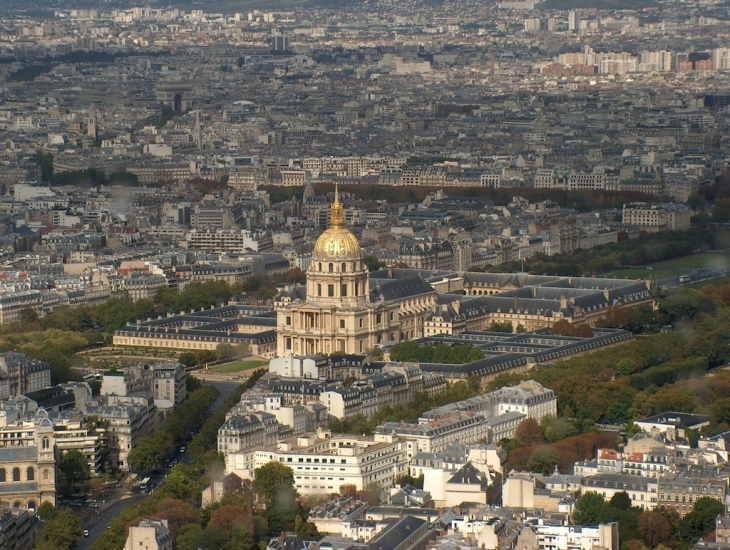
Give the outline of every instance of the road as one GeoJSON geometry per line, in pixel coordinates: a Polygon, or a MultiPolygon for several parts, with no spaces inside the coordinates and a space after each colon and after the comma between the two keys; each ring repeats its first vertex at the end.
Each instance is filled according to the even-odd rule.
{"type": "MultiPolygon", "coordinates": [[[[126,507],[138,504],[149,495],[141,494],[135,494],[130,497],[120,500],[127,492],[126,488],[116,490],[112,502],[105,504],[102,509],[83,508],[92,515],[89,520],[84,523],[83,528],[89,529],[89,536],[82,538],[77,547],[80,550],[84,550],[91,546],[105,531],[110,521],[119,515],[126,507]]],[[[225,382],[203,381],[203,385],[214,385],[221,393],[211,407],[211,411],[215,411],[223,405],[226,400],[240,384],[236,382],[225,382]]],[[[164,474],[152,475],[152,482],[158,487],[164,484],[164,474]]],[[[190,455],[186,454],[178,459],[179,461],[186,464],[190,462],[190,455]]]]}

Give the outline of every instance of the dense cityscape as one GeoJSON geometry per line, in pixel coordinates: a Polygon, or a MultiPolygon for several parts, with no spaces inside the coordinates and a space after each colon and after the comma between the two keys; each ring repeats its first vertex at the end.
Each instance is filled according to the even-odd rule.
{"type": "Polygon", "coordinates": [[[0,550],[730,550],[730,5],[725,1],[616,0],[605,3],[565,0],[437,1],[219,0],[137,5],[129,0],[5,0],[0,21],[0,550]]]}

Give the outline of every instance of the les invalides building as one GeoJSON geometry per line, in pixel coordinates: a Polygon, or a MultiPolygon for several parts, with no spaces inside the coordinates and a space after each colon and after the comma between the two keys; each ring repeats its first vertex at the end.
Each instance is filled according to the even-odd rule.
{"type": "Polygon", "coordinates": [[[357,239],[345,226],[342,205],[336,188],[334,202],[331,207],[330,227],[319,237],[312,253],[312,260],[307,272],[306,286],[296,285],[288,288],[277,297],[275,308],[277,312],[277,355],[281,357],[291,355],[329,354],[335,352],[361,354],[383,342],[405,340],[422,337],[425,318],[432,313],[436,304],[436,291],[424,280],[417,276],[397,280],[383,279],[370,280],[368,268],[363,261],[363,254],[357,239]]]}

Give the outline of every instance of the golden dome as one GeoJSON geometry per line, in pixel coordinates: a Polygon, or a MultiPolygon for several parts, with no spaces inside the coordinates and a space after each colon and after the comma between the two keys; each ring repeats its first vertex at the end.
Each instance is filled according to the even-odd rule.
{"type": "Polygon", "coordinates": [[[335,199],[331,207],[331,216],[330,227],[320,236],[315,245],[313,252],[313,257],[328,259],[360,259],[362,256],[361,248],[357,239],[349,230],[344,227],[344,221],[342,205],[339,200],[339,194],[337,184],[335,185],[335,199]]]}

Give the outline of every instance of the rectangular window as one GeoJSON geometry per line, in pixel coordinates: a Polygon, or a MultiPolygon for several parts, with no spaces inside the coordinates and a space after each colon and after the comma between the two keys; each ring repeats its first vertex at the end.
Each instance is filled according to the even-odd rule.
{"type": "Polygon", "coordinates": [[[328,285],[328,297],[334,297],[334,285],[328,285]]]}
{"type": "Polygon", "coordinates": [[[390,320],[393,321],[394,319],[394,314],[392,311],[390,314],[390,320]]]}
{"type": "Polygon", "coordinates": [[[363,319],[360,319],[359,322],[359,328],[363,328],[363,319]]]}
{"type": "Polygon", "coordinates": [[[292,348],[292,339],[290,338],[286,338],[286,348],[287,350],[291,350],[292,348]]]}
{"type": "Polygon", "coordinates": [[[346,297],[347,295],[347,284],[342,284],[341,287],[341,295],[342,297],[346,297]]]}
{"type": "Polygon", "coordinates": [[[340,321],[340,328],[343,329],[345,328],[345,321],[346,320],[342,319],[340,321]]]}
{"type": "Polygon", "coordinates": [[[286,325],[291,325],[291,316],[286,316],[286,325]]]}
{"type": "Polygon", "coordinates": [[[378,313],[376,317],[376,322],[379,326],[382,322],[382,314],[378,313]]]}
{"type": "Polygon", "coordinates": [[[318,296],[322,296],[322,289],[321,284],[318,284],[317,287],[317,294],[318,296]]]}

